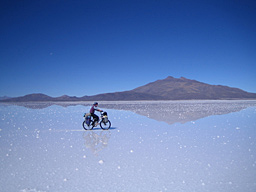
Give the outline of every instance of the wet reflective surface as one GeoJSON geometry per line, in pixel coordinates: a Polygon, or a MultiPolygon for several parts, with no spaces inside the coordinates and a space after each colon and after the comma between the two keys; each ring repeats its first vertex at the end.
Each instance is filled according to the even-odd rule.
{"type": "Polygon", "coordinates": [[[3,191],[114,191],[209,191],[224,192],[231,191],[238,192],[247,191],[252,192],[256,191],[256,101],[175,101],[170,102],[100,102],[98,107],[107,111],[113,127],[107,131],[103,131],[98,127],[91,131],[86,131],[82,129],[83,114],[88,112],[91,103],[62,103],[57,105],[52,103],[33,103],[23,104],[23,106],[0,104],[0,184],[3,191]]]}

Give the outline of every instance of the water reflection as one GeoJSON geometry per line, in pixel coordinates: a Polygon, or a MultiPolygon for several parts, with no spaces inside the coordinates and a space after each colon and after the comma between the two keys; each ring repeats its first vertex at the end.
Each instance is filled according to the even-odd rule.
{"type": "Polygon", "coordinates": [[[256,173],[255,129],[256,125],[256,107],[241,110],[251,106],[255,106],[256,101],[185,101],[183,102],[100,102],[101,107],[109,110],[116,127],[106,131],[96,128],[91,131],[84,131],[81,124],[83,119],[81,114],[91,103],[79,103],[80,106],[65,108],[57,106],[53,106],[40,110],[34,110],[35,106],[44,106],[40,104],[29,104],[31,109],[16,106],[0,107],[0,184],[2,191],[53,191],[57,192],[74,191],[173,191],[181,192],[186,191],[195,191],[199,192],[212,191],[224,192],[229,191],[239,192],[244,191],[252,192],[256,191],[255,177],[256,173]],[[190,123],[171,126],[139,116],[144,115],[150,118],[171,123],[176,122],[184,122],[208,116],[230,113],[240,111],[232,114],[209,118],[194,124],[190,123]],[[95,182],[95,178],[101,182],[95,182]]]}
{"type": "Polygon", "coordinates": [[[111,136],[111,132],[109,131],[100,131],[100,132],[93,130],[95,131],[92,131],[88,130],[84,132],[83,135],[85,147],[90,150],[94,155],[98,155],[100,151],[107,147],[109,140],[111,136]]]}
{"type": "MultiPolygon", "coordinates": [[[[180,123],[184,123],[197,120],[203,118],[214,115],[219,115],[237,112],[252,106],[256,106],[256,100],[236,100],[234,101],[226,100],[224,101],[103,101],[99,102],[101,108],[121,110],[131,111],[136,113],[158,121],[162,121],[169,124],[180,123]]],[[[48,107],[52,105],[58,105],[64,107],[79,105],[86,106],[90,106],[92,102],[88,100],[88,102],[40,102],[34,103],[35,102],[24,103],[13,103],[16,105],[23,106],[27,108],[40,109],[48,107]]]]}

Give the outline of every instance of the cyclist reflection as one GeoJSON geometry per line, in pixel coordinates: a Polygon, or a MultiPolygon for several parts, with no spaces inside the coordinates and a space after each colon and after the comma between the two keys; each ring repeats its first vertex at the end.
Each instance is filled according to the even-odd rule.
{"type": "Polygon", "coordinates": [[[107,148],[108,140],[109,140],[111,136],[111,132],[109,131],[100,131],[98,135],[96,131],[86,131],[85,133],[84,131],[83,137],[85,140],[85,144],[86,148],[91,150],[94,155],[98,155],[98,153],[104,149],[106,146],[107,148]]]}

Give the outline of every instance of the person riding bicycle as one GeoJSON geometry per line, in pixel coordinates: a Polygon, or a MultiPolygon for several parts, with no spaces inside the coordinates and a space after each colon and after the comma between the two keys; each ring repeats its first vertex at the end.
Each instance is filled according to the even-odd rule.
{"type": "Polygon", "coordinates": [[[90,111],[91,116],[93,117],[94,121],[93,123],[97,122],[95,123],[97,123],[96,126],[98,125],[99,118],[95,113],[94,115],[95,110],[101,112],[103,112],[103,110],[98,109],[98,104],[96,101],[91,108],[90,111]]]}

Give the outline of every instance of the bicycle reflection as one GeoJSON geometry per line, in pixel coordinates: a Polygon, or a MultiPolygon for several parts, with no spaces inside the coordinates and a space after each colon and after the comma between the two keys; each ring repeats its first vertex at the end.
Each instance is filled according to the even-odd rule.
{"type": "Polygon", "coordinates": [[[84,143],[86,148],[92,151],[93,154],[96,155],[105,148],[107,147],[108,143],[109,140],[111,136],[111,132],[109,131],[103,130],[99,132],[93,131],[86,131],[83,133],[83,137],[85,141],[85,143],[84,143]],[[97,134],[98,133],[100,134],[97,134]]]}

